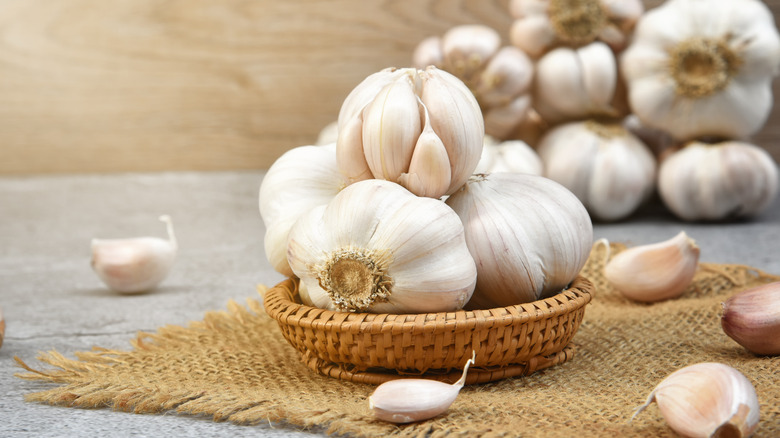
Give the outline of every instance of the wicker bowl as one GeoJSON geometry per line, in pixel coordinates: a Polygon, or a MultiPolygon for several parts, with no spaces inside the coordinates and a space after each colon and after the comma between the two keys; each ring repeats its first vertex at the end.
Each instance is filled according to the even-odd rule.
{"type": "Polygon", "coordinates": [[[469,369],[466,384],[479,383],[524,375],[565,362],[573,357],[574,349],[568,345],[582,321],[586,304],[590,301],[593,284],[581,275],[568,288],[552,297],[518,305],[482,310],[416,314],[385,314],[337,312],[307,306],[300,303],[297,278],[287,279],[266,292],[263,299],[266,312],[277,321],[285,339],[301,353],[303,362],[310,368],[323,375],[356,382],[377,384],[393,379],[412,375],[452,382],[461,376],[463,364],[476,352],[475,364],[469,369]]]}

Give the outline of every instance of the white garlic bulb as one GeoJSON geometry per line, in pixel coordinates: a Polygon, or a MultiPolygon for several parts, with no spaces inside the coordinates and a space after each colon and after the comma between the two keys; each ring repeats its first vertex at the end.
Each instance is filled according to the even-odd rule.
{"type": "Polygon", "coordinates": [[[760,417],[759,403],[755,389],[749,380],[737,370],[727,365],[719,363],[698,363],[675,371],[656,386],[643,406],[638,409],[634,417],[655,401],[667,423],[675,432],[688,437],[749,437],[756,431],[760,417]]]}
{"type": "Polygon", "coordinates": [[[780,181],[777,165],[765,150],[757,146],[742,142],[729,141],[710,145],[702,142],[691,142],[662,161],[659,168],[658,189],[664,204],[677,216],[686,221],[705,220],[717,220],[753,216],[763,211],[777,197],[780,181]]]}
{"type": "Polygon", "coordinates": [[[519,129],[522,123],[528,118],[531,105],[530,92],[534,69],[531,61],[525,53],[513,46],[501,46],[501,39],[497,31],[488,26],[476,24],[456,26],[450,29],[441,37],[431,37],[422,41],[415,50],[413,57],[414,64],[418,69],[433,65],[451,73],[464,82],[475,96],[483,112],[486,133],[497,138],[507,138],[519,129]]]}
{"type": "Polygon", "coordinates": [[[259,210],[266,229],[264,244],[266,257],[277,272],[290,277],[292,272],[287,261],[287,238],[291,227],[300,216],[315,207],[326,204],[348,183],[338,169],[335,144],[319,146],[300,146],[287,151],[271,165],[262,180],[259,193],[259,210]]]}
{"type": "Polygon", "coordinates": [[[429,419],[446,412],[456,398],[465,383],[468,367],[475,361],[475,352],[472,352],[472,358],[466,362],[460,379],[452,384],[430,379],[403,378],[388,381],[379,385],[369,398],[369,406],[373,411],[376,418],[393,423],[407,423],[429,419]]]}
{"type": "Polygon", "coordinates": [[[399,185],[388,181],[374,179],[354,183],[344,189],[328,205],[315,208],[297,221],[290,232],[288,243],[288,261],[293,271],[305,286],[311,305],[334,310],[386,313],[418,313],[452,311],[462,308],[472,295],[476,281],[476,267],[466,245],[462,222],[449,206],[438,200],[416,196],[399,185]]]}
{"type": "Polygon", "coordinates": [[[550,130],[540,141],[537,151],[545,166],[544,175],[561,184],[575,194],[595,218],[607,221],[619,220],[631,215],[654,191],[656,175],[656,160],[647,147],[636,137],[618,124],[608,124],[591,121],[584,121],[560,125],[550,130]]]}
{"type": "Polygon", "coordinates": [[[536,59],[555,47],[563,46],[570,47],[579,47],[598,40],[607,44],[615,51],[623,49],[628,42],[632,29],[644,10],[642,0],[510,0],[509,6],[511,15],[515,18],[510,29],[510,41],[517,46],[536,59]]]}
{"type": "Polygon", "coordinates": [[[569,191],[558,183],[540,176],[515,173],[496,173],[488,175],[477,175],[445,201],[460,217],[464,226],[468,247],[477,264],[477,286],[468,308],[486,308],[519,304],[556,294],[569,285],[583,267],[590,253],[593,236],[591,220],[581,202],[569,191]]]}
{"type": "Polygon", "coordinates": [[[541,159],[535,150],[523,141],[519,140],[513,140],[499,141],[490,136],[485,136],[482,156],[475,171],[478,174],[504,172],[514,172],[538,175],[543,174],[543,165],[541,159]]]}
{"type": "Polygon", "coordinates": [[[687,236],[686,232],[681,232],[672,238],[662,242],[636,246],[628,249],[618,254],[607,263],[604,269],[604,276],[611,285],[625,296],[636,301],[647,302],[654,302],[679,297],[690,285],[697,271],[700,251],[694,240],[687,236]]]}
{"type": "Polygon", "coordinates": [[[479,105],[473,95],[460,79],[445,71],[430,66],[422,70],[412,69],[386,69],[369,76],[346,97],[339,114],[338,127],[337,157],[339,169],[352,182],[372,178],[383,179],[399,183],[417,195],[438,198],[455,190],[467,180],[478,163],[481,154],[484,123],[479,105]]]}
{"type": "Polygon", "coordinates": [[[147,237],[116,239],[93,239],[91,243],[92,254],[91,265],[98,276],[110,289],[124,293],[135,293],[148,291],[154,288],[166,278],[174,262],[177,251],[177,244],[173,229],[172,221],[169,216],[165,215],[159,219],[167,225],[168,240],[155,237],[147,237]]]}
{"type": "Polygon", "coordinates": [[[604,43],[596,42],[583,47],[575,49],[564,47],[554,49],[538,60],[536,67],[536,80],[534,84],[534,107],[544,120],[553,123],[569,120],[603,116],[617,116],[626,110],[620,100],[617,62],[613,53],[604,43]]]}
{"type": "Polygon", "coordinates": [[[718,136],[726,138],[744,138],[754,133],[763,126],[773,104],[771,83],[780,66],[780,38],[771,13],[766,5],[758,0],[670,0],[647,12],[638,22],[633,41],[621,56],[621,70],[627,81],[630,104],[635,114],[647,125],[667,131],[677,139],[684,140],[705,136],[718,136]]]}

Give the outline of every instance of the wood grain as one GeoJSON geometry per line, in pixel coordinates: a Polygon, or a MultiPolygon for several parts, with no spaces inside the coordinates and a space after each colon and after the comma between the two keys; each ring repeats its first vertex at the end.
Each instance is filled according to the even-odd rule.
{"type": "MultiPolygon", "coordinates": [[[[440,33],[457,24],[486,23],[506,36],[511,20],[506,11],[507,0],[364,0],[295,0],[283,1],[247,0],[0,0],[0,174],[250,169],[265,169],[288,148],[312,143],[320,129],[335,118],[345,96],[363,77],[387,66],[408,66],[414,46],[424,37],[440,33]]],[[[771,149],[776,158],[780,158],[780,110],[776,109],[757,141],[771,149]]],[[[768,2],[775,12],[780,10],[780,0],[768,2]]]]}

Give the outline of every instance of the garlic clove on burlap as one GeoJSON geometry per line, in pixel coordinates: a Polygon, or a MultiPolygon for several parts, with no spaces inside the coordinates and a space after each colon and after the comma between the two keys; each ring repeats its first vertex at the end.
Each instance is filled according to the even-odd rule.
{"type": "Polygon", "coordinates": [[[166,278],[175,260],[177,249],[177,244],[173,229],[172,221],[169,216],[163,215],[159,219],[167,225],[168,239],[153,237],[146,237],[119,239],[93,239],[91,243],[92,256],[91,261],[91,266],[98,276],[110,289],[124,293],[135,293],[149,291],[155,287],[166,278]]]}
{"type": "Polygon", "coordinates": [[[435,191],[423,195],[437,198],[454,191],[468,179],[479,160],[484,132],[484,121],[477,101],[462,81],[445,71],[429,66],[423,70],[411,69],[387,69],[370,76],[355,88],[345,100],[339,115],[339,133],[337,145],[337,164],[349,182],[375,178],[406,184],[408,189],[417,191],[421,187],[435,191]],[[442,179],[413,186],[409,181],[421,181],[430,175],[420,169],[435,168],[442,179]],[[449,172],[443,172],[443,162],[445,155],[449,166],[449,172]],[[412,159],[416,154],[420,155],[417,160],[412,159]],[[414,160],[415,166],[409,169],[414,160]],[[444,179],[450,179],[446,185],[444,179]]]}
{"type": "Polygon", "coordinates": [[[751,288],[733,295],[723,303],[723,312],[721,320],[723,330],[728,336],[751,352],[761,355],[780,355],[780,282],[775,282],[751,288]]]}
{"type": "Polygon", "coordinates": [[[274,162],[263,177],[259,192],[259,210],[266,229],[264,240],[265,253],[270,263],[276,271],[286,276],[291,276],[292,272],[287,261],[287,239],[290,229],[299,216],[317,206],[327,204],[343,188],[347,185],[347,181],[340,172],[337,165],[335,144],[319,146],[300,146],[287,151],[274,162]]]}
{"type": "Polygon", "coordinates": [[[700,249],[692,239],[683,231],[670,239],[662,242],[637,246],[623,251],[607,262],[604,269],[604,276],[613,287],[625,296],[633,300],[644,302],[654,302],[679,297],[690,285],[698,267],[700,249]]]}
{"type": "Polygon", "coordinates": [[[449,206],[438,200],[416,196],[396,183],[373,179],[354,183],[343,190],[327,205],[315,208],[297,221],[290,232],[288,243],[288,260],[293,271],[305,286],[311,305],[327,301],[327,308],[333,310],[386,313],[421,313],[459,310],[469,300],[476,282],[476,267],[466,245],[462,222],[449,206]]]}
{"type": "Polygon", "coordinates": [[[475,359],[475,351],[472,356],[465,364],[461,378],[452,384],[430,379],[406,378],[391,380],[381,384],[377,387],[369,398],[369,407],[373,410],[375,417],[381,420],[396,423],[407,423],[429,419],[446,412],[454,401],[465,383],[469,365],[473,364],[475,359]]]}
{"type": "Polygon", "coordinates": [[[477,264],[477,286],[468,308],[486,308],[506,306],[529,302],[555,294],[566,288],[582,269],[590,253],[593,235],[592,225],[586,210],[578,199],[560,184],[540,176],[515,173],[496,173],[487,175],[475,175],[458,191],[445,200],[460,217],[463,223],[468,247],[477,264]]]}
{"type": "Polygon", "coordinates": [[[653,193],[656,179],[656,160],[647,147],[637,138],[620,125],[590,121],[573,122],[557,126],[546,133],[537,146],[537,151],[544,165],[544,175],[561,184],[574,193],[585,206],[593,217],[606,221],[614,221],[623,219],[633,213],[653,193]]]}
{"type": "Polygon", "coordinates": [[[778,194],[780,179],[777,165],[769,154],[764,149],[748,143],[733,141],[727,141],[719,143],[711,144],[700,142],[691,142],[679,150],[668,155],[659,166],[658,187],[659,193],[665,205],[678,217],[686,221],[707,220],[719,220],[757,215],[768,207],[778,194]]]}
{"type": "Polygon", "coordinates": [[[580,47],[596,41],[601,41],[609,45],[612,50],[619,51],[625,47],[635,24],[644,11],[643,3],[639,0],[511,0],[509,4],[510,13],[514,19],[509,36],[512,44],[522,49],[532,57],[538,58],[553,48],[561,46],[572,47],[580,47]]]}
{"type": "Polygon", "coordinates": [[[737,370],[727,365],[719,363],[698,363],[678,370],[668,376],[654,388],[645,403],[637,410],[632,419],[655,401],[668,425],[676,432],[684,436],[693,437],[749,437],[756,431],[760,419],[759,402],[755,389],[749,380],[737,370]]]}
{"type": "Polygon", "coordinates": [[[474,173],[481,174],[503,172],[514,172],[538,175],[542,175],[543,171],[543,164],[537,152],[526,143],[520,140],[513,140],[499,141],[489,136],[485,136],[482,156],[474,173]]]}
{"type": "Polygon", "coordinates": [[[540,59],[536,65],[536,80],[534,84],[534,107],[544,120],[553,123],[569,120],[603,116],[618,116],[620,111],[616,100],[619,96],[617,63],[614,54],[604,43],[596,42],[578,49],[561,47],[551,51],[540,59]]]}
{"type": "Polygon", "coordinates": [[[773,104],[771,83],[780,66],[780,38],[771,12],[763,2],[756,0],[690,1],[672,0],[648,11],[638,22],[632,43],[621,56],[621,70],[626,79],[631,107],[636,115],[648,126],[665,130],[679,140],[687,140],[704,136],[717,136],[725,138],[744,138],[754,133],[764,125],[773,104]]]}

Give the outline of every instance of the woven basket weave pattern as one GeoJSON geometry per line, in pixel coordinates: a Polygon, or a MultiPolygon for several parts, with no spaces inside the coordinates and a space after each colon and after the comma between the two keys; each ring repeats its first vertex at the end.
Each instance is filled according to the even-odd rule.
{"type": "MultiPolygon", "coordinates": [[[[570,288],[550,298],[520,305],[484,310],[421,314],[383,314],[336,312],[306,306],[299,303],[297,295],[297,280],[288,279],[265,293],[264,302],[266,312],[278,321],[283,337],[302,354],[303,361],[318,371],[332,376],[354,380],[351,373],[377,368],[397,371],[403,374],[421,374],[430,371],[441,374],[453,369],[460,369],[474,350],[476,354],[475,369],[501,368],[511,365],[524,365],[524,373],[515,372],[511,375],[525,374],[535,371],[526,365],[533,360],[535,364],[551,366],[569,359],[574,351],[564,351],[582,321],[586,304],[590,301],[592,285],[586,278],[578,277],[570,288]],[[345,375],[327,367],[329,362],[351,372],[345,375]]],[[[506,374],[492,370],[492,376],[499,379],[506,374]]]]}

